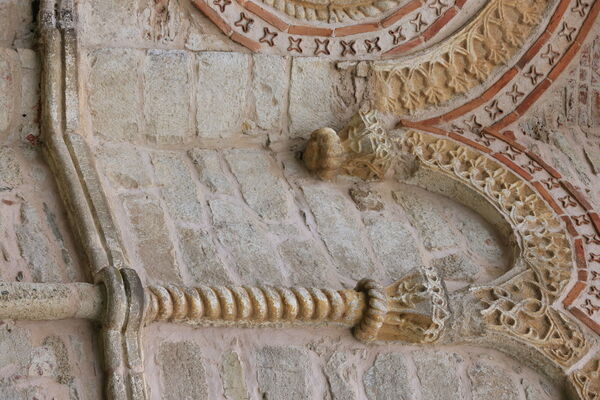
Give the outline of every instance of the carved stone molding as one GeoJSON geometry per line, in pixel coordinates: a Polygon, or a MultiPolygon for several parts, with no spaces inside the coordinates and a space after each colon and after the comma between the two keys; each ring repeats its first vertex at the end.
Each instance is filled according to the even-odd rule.
{"type": "MultiPolygon", "coordinates": [[[[473,287],[470,292],[485,305],[481,315],[489,329],[501,332],[538,350],[559,366],[571,366],[586,354],[589,347],[582,330],[561,308],[557,300],[563,297],[573,275],[581,276],[581,240],[573,239],[564,224],[563,212],[556,210],[556,201],[549,197],[543,186],[534,180],[534,174],[543,170],[532,160],[523,167],[531,166],[530,173],[516,165],[517,156],[491,150],[476,142],[438,130],[434,134],[411,128],[388,135],[378,124],[375,111],[360,114],[361,124],[355,120],[334,139],[330,130],[319,129],[312,134],[305,152],[308,168],[321,172],[315,165],[332,165],[326,159],[332,154],[329,148],[336,149],[337,168],[320,175],[331,178],[340,172],[371,179],[383,177],[408,154],[415,157],[423,167],[439,172],[469,187],[494,206],[512,228],[526,269],[510,278],[501,279],[491,286],[473,287]],[[347,130],[361,132],[361,143],[389,143],[385,152],[377,152],[377,146],[348,146],[347,130]],[[379,129],[367,129],[368,125],[379,129]],[[357,125],[363,129],[354,130],[357,125]],[[378,169],[372,166],[385,166],[378,169]]],[[[580,317],[580,309],[571,309],[571,313],[598,332],[598,321],[580,317]]],[[[567,296],[567,304],[573,301],[571,296],[567,296]]]]}

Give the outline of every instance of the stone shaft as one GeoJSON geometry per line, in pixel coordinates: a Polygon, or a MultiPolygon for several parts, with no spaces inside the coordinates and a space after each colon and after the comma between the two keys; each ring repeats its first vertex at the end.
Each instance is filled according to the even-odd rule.
{"type": "Polygon", "coordinates": [[[102,287],[84,283],[59,284],[55,283],[10,283],[0,282],[0,319],[25,320],[53,320],[79,318],[84,319],[98,320],[102,317],[104,306],[104,295],[102,287]]]}

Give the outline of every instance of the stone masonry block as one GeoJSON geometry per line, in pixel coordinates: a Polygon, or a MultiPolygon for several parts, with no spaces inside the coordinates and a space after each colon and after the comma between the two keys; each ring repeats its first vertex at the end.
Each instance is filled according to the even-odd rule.
{"type": "Polygon", "coordinates": [[[198,132],[201,137],[209,137],[230,136],[242,131],[242,123],[246,115],[247,95],[248,95],[250,75],[249,71],[250,65],[249,56],[245,54],[218,52],[205,52],[197,55],[198,81],[196,87],[197,111],[196,115],[198,132]]]}
{"type": "Polygon", "coordinates": [[[144,67],[144,112],[146,123],[145,133],[151,141],[161,143],[169,143],[185,141],[193,135],[190,116],[190,70],[189,52],[175,51],[152,50],[147,54],[144,67]]]}
{"type": "Polygon", "coordinates": [[[92,52],[89,56],[91,69],[89,79],[89,104],[94,133],[115,141],[131,141],[137,138],[140,132],[140,124],[138,120],[141,110],[140,97],[138,87],[138,74],[141,57],[141,51],[129,49],[101,49],[92,52]]]}

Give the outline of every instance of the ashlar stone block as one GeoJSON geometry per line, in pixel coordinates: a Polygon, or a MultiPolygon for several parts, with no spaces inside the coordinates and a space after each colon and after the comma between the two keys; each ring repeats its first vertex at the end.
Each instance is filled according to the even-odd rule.
{"type": "Polygon", "coordinates": [[[152,152],[151,158],[154,169],[157,182],[168,213],[174,220],[192,223],[202,223],[203,208],[200,199],[200,194],[199,189],[195,183],[195,179],[192,174],[191,168],[186,163],[184,155],[172,152],[152,152]]]}
{"type": "Polygon", "coordinates": [[[151,280],[162,283],[181,283],[181,280],[174,254],[173,245],[166,226],[165,216],[157,199],[148,196],[136,195],[123,196],[124,206],[128,214],[133,231],[136,237],[138,255],[146,272],[151,280]]]}
{"type": "Polygon", "coordinates": [[[196,148],[188,151],[188,154],[192,161],[196,169],[200,182],[207,187],[212,192],[230,195],[234,195],[235,189],[224,171],[220,161],[218,152],[214,150],[200,149],[196,148]]]}
{"type": "Polygon", "coordinates": [[[160,344],[158,355],[158,361],[160,365],[163,388],[161,395],[163,399],[168,400],[197,399],[209,399],[208,395],[207,374],[204,366],[206,362],[202,356],[202,350],[198,345],[185,341],[183,342],[168,342],[160,344]]]}
{"type": "Polygon", "coordinates": [[[90,72],[88,83],[88,100],[94,133],[115,141],[132,141],[138,137],[140,132],[140,123],[138,119],[141,113],[141,101],[138,86],[138,73],[141,62],[141,51],[132,49],[100,49],[93,51],[89,54],[90,72]]]}
{"type": "Polygon", "coordinates": [[[151,141],[159,143],[173,143],[182,142],[192,137],[193,133],[190,111],[191,88],[190,81],[191,65],[189,52],[179,51],[150,50],[145,58],[144,71],[144,112],[146,124],[144,133],[151,141]]]}
{"type": "Polygon", "coordinates": [[[244,204],[238,201],[227,199],[212,199],[209,204],[212,214],[213,224],[217,232],[217,236],[223,247],[227,249],[234,261],[235,269],[245,284],[283,284],[284,280],[281,262],[276,255],[272,239],[267,233],[267,229],[249,216],[244,204]]]}
{"type": "Polygon", "coordinates": [[[278,400],[282,399],[291,400],[303,400],[311,398],[309,387],[308,374],[310,370],[310,361],[307,352],[303,349],[292,347],[286,347],[266,346],[258,351],[256,355],[257,363],[257,374],[259,390],[262,399],[269,400],[278,400]]]}
{"type": "Polygon", "coordinates": [[[241,132],[244,119],[246,115],[247,100],[250,84],[250,56],[239,53],[213,52],[205,52],[197,55],[198,81],[196,85],[196,93],[197,111],[196,115],[198,134],[202,137],[226,137],[241,132]]]}
{"type": "Polygon", "coordinates": [[[417,400],[416,394],[410,383],[409,373],[406,365],[405,356],[397,353],[387,353],[378,355],[372,367],[368,369],[363,378],[363,384],[368,400],[417,400]]]}
{"type": "Polygon", "coordinates": [[[250,149],[236,149],[225,152],[225,157],[240,185],[243,197],[250,207],[259,214],[262,218],[269,219],[284,219],[289,215],[288,194],[289,187],[282,177],[275,172],[275,168],[272,161],[265,151],[250,149]]]}
{"type": "Polygon", "coordinates": [[[288,68],[288,59],[280,56],[276,56],[260,54],[256,54],[252,57],[254,62],[253,69],[253,86],[252,86],[255,104],[256,118],[256,122],[259,127],[266,130],[273,130],[281,128],[284,114],[287,106],[287,94],[289,77],[288,68]]]}
{"type": "Polygon", "coordinates": [[[315,217],[318,231],[325,243],[328,250],[336,262],[336,266],[340,274],[355,280],[361,279],[367,276],[374,277],[376,272],[370,257],[368,249],[365,244],[367,240],[360,231],[362,223],[358,211],[352,202],[334,188],[321,185],[306,184],[301,188],[315,217]]]}

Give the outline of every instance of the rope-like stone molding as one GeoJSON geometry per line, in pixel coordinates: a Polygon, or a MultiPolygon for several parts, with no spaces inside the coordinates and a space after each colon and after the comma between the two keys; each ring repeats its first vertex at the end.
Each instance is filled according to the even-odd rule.
{"type": "Polygon", "coordinates": [[[356,285],[356,290],[363,292],[366,296],[367,308],[361,321],[353,329],[354,336],[359,340],[365,342],[370,342],[376,339],[379,331],[383,325],[388,311],[386,295],[383,287],[374,281],[369,279],[363,279],[356,285]]]}
{"type": "Polygon", "coordinates": [[[365,303],[364,295],[352,290],[340,290],[297,287],[290,288],[266,286],[262,287],[234,286],[208,286],[188,287],[173,285],[160,286],[155,285],[145,289],[148,302],[146,317],[146,323],[157,321],[184,322],[201,324],[206,323],[228,323],[232,322],[254,324],[288,322],[336,322],[344,324],[353,324],[360,319],[365,303]]]}

